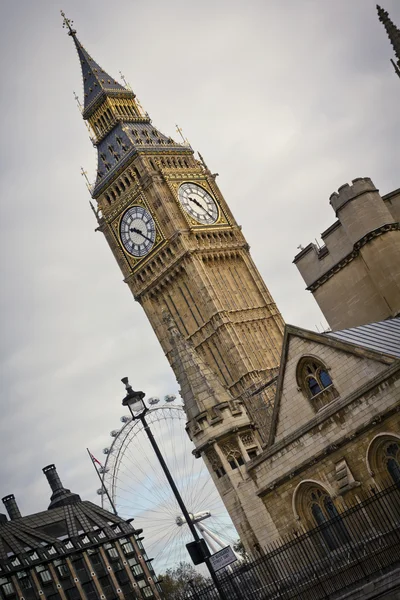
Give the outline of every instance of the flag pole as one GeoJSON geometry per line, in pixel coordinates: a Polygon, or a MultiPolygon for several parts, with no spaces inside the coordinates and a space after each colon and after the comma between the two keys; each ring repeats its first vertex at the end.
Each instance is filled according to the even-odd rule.
{"type": "Polygon", "coordinates": [[[105,486],[97,467],[96,466],[91,453],[87,447],[87,451],[90,458],[93,466],[99,479],[101,484],[101,488],[106,494],[113,511],[116,516],[118,516],[118,514],[115,505],[110,496],[109,492],[105,486]]]}

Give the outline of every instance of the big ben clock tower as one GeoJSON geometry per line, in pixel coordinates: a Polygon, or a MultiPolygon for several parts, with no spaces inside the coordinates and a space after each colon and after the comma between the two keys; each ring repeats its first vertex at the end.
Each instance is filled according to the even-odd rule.
{"type": "Polygon", "coordinates": [[[250,389],[255,390],[271,380],[279,363],[284,323],[281,316],[249,253],[249,247],[211,173],[203,161],[196,160],[191,147],[179,144],[156,129],[131,90],[119,84],[96,63],[80,43],[70,21],[64,15],[64,24],[75,43],[82,69],[84,88],[83,118],[88,122],[98,154],[97,177],[91,193],[97,204],[99,230],[104,234],[134,297],[142,306],[167,356],[170,352],[170,344],[162,314],[163,307],[170,313],[182,335],[191,341],[199,355],[217,375],[222,384],[237,398],[250,389]]]}
{"type": "MultiPolygon", "coordinates": [[[[97,177],[91,193],[97,204],[98,229],[104,234],[135,300],[141,304],[177,376],[184,403],[188,402],[181,368],[174,359],[173,341],[163,312],[172,316],[175,334],[190,346],[191,358],[198,356],[199,370],[191,362],[192,373],[204,372],[215,378],[215,384],[206,389],[217,388],[237,406],[243,406],[242,427],[255,428],[259,446],[267,440],[269,419],[272,409],[272,386],[279,364],[284,324],[280,314],[249,253],[249,247],[212,175],[203,160],[197,161],[190,147],[176,142],[156,129],[131,90],[119,84],[96,63],[80,43],[70,21],[64,15],[64,24],[75,43],[82,69],[84,88],[83,117],[89,125],[98,154],[97,177]]],[[[231,424],[220,431],[225,435],[235,427],[231,424]]]]}

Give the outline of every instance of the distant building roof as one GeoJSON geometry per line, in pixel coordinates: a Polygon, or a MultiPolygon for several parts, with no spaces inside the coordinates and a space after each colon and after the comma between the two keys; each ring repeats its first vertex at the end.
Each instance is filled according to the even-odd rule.
{"type": "Polygon", "coordinates": [[[327,333],[331,337],[360,346],[400,358],[400,317],[389,319],[380,322],[376,322],[361,326],[327,333]]]}

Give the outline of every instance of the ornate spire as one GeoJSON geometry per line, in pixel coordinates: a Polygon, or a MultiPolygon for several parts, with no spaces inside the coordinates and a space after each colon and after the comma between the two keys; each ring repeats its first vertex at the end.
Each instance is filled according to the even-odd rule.
{"type": "Polygon", "coordinates": [[[141,152],[165,152],[165,146],[179,152],[188,152],[188,148],[178,144],[158,131],[152,124],[148,114],[144,112],[130,87],[121,85],[95,62],[79,41],[72,21],[61,11],[63,19],[63,26],[74,41],[81,65],[83,80],[84,99],[82,113],[83,119],[87,122],[91,140],[97,148],[98,154],[98,165],[96,181],[91,191],[92,197],[97,199],[106,188],[127,166],[135,155],[141,152]]]}
{"type": "Polygon", "coordinates": [[[68,29],[68,34],[73,38],[78,54],[81,65],[82,71],[84,94],[84,101],[83,116],[86,120],[90,116],[104,98],[108,95],[121,95],[124,97],[135,97],[132,91],[125,88],[99,66],[92,58],[79,41],[76,35],[76,31],[73,27],[73,21],[67,18],[62,10],[61,12],[63,19],[63,27],[68,29]]]}
{"type": "Polygon", "coordinates": [[[381,7],[382,6],[377,5],[377,10],[379,18],[385,28],[390,41],[393,47],[397,61],[390,59],[398,76],[400,77],[400,30],[395,25],[390,18],[388,12],[381,7]]]}

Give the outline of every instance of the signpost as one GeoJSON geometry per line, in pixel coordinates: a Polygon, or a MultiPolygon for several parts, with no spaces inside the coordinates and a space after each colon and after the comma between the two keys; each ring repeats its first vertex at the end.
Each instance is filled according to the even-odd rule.
{"type": "Polygon", "coordinates": [[[209,560],[215,572],[223,568],[236,561],[237,559],[231,547],[228,546],[212,555],[209,560]]]}

